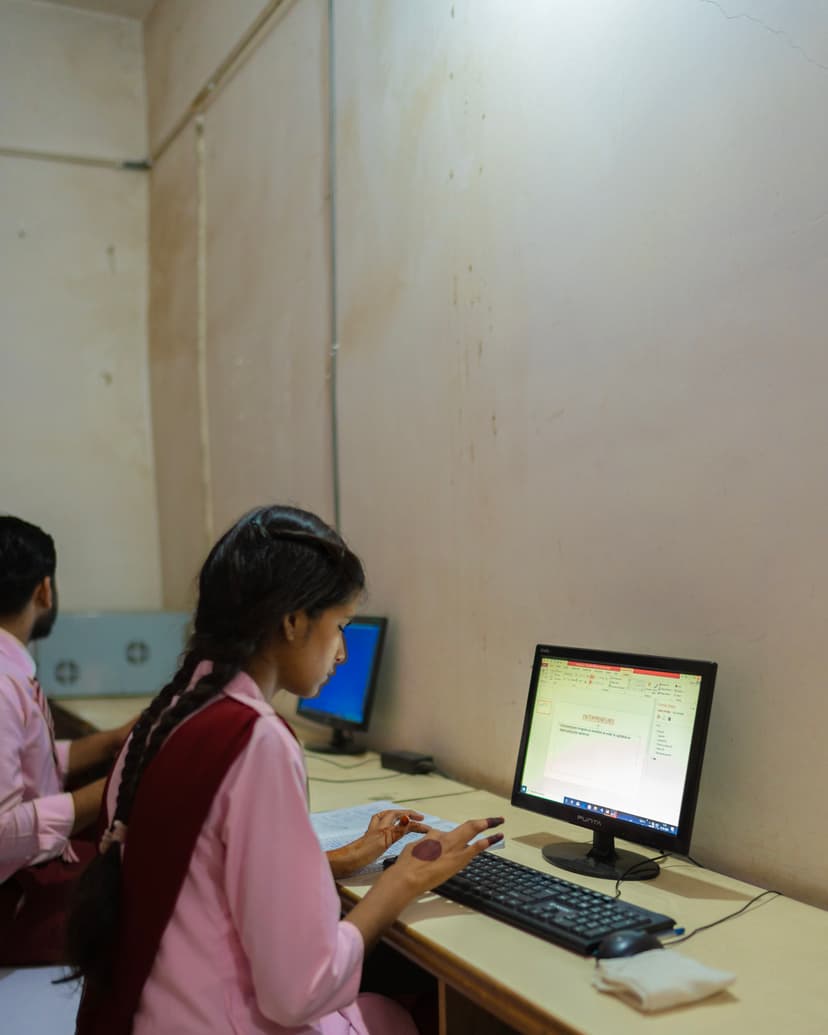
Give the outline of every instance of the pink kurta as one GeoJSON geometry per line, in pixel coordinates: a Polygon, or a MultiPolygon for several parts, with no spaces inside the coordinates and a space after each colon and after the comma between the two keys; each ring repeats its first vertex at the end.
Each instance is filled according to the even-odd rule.
{"type": "MultiPolygon", "coordinates": [[[[364,946],[358,929],[340,917],[340,903],[327,859],[308,820],[302,750],[249,677],[240,673],[225,692],[260,713],[248,745],[228,771],[195,846],[189,869],[145,987],[134,1022],[134,1035],[293,1033],[417,1035],[409,1015],[394,1003],[377,996],[358,996],[364,946]]],[[[124,753],[117,762],[107,799],[108,815],[113,814],[124,753]]]]}
{"type": "Polygon", "coordinates": [[[69,741],[56,741],[57,768],[53,756],[49,728],[34,695],[35,664],[24,645],[4,629],[0,629],[0,884],[19,869],[65,854],[66,858],[75,859],[67,842],[75,819],[72,795],[63,791],[63,783],[68,766],[69,741]]]}

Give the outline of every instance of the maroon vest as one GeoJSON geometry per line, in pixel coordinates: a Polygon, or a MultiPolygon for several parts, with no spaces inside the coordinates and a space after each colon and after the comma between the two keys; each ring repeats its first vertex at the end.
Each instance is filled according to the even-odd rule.
{"type": "Polygon", "coordinates": [[[192,852],[216,794],[228,770],[249,741],[258,713],[253,709],[229,697],[223,697],[202,710],[177,729],[142,774],[131,813],[122,864],[119,934],[113,970],[113,987],[104,993],[86,983],[77,1019],[76,1035],[129,1035],[142,992],[189,867],[192,852]]]}

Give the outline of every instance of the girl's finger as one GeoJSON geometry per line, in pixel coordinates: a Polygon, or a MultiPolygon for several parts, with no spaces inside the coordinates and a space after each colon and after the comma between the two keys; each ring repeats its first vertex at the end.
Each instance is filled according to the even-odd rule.
{"type": "Polygon", "coordinates": [[[429,826],[421,823],[412,822],[403,826],[397,826],[386,828],[385,833],[391,837],[390,843],[393,843],[412,833],[423,834],[427,834],[433,829],[429,826]]]}
{"type": "Polygon", "coordinates": [[[371,816],[370,826],[383,828],[391,826],[399,822],[402,817],[407,817],[411,814],[406,810],[383,810],[371,816]]]}
{"type": "Polygon", "coordinates": [[[468,820],[454,828],[447,836],[451,843],[456,843],[459,841],[469,842],[478,834],[488,829],[501,825],[504,821],[504,817],[490,817],[483,819],[468,820]]]}
{"type": "Polygon", "coordinates": [[[476,855],[483,851],[500,842],[504,839],[504,835],[501,831],[486,837],[482,837],[468,846],[474,850],[474,854],[476,855]]]}
{"type": "Polygon", "coordinates": [[[408,825],[406,831],[408,833],[416,832],[417,833],[428,833],[432,828],[430,825],[414,821],[411,821],[408,825]]]}

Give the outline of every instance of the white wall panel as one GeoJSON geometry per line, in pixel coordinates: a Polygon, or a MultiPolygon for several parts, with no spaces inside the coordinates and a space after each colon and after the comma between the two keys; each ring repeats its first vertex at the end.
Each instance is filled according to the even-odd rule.
{"type": "Polygon", "coordinates": [[[141,26],[139,22],[23,0],[0,0],[0,146],[79,155],[93,158],[141,160],[147,155],[141,26]]]}
{"type": "Polygon", "coordinates": [[[332,519],[331,465],[327,365],[330,342],[325,21],[323,0],[311,0],[292,6],[210,108],[205,119],[207,403],[212,479],[212,506],[217,534],[250,506],[268,502],[294,502],[332,519]]]}
{"type": "Polygon", "coordinates": [[[147,263],[146,239],[147,193],[144,175],[0,158],[0,273],[3,340],[0,364],[0,437],[4,443],[0,476],[0,508],[41,524],[55,537],[59,556],[58,574],[62,605],[70,610],[154,608],[161,604],[155,488],[151,449],[146,340],[147,263]]]}
{"type": "MultiPolygon", "coordinates": [[[[41,524],[57,539],[61,605],[67,609],[151,609],[161,606],[159,549],[148,386],[147,339],[147,175],[6,155],[0,158],[0,401],[0,508],[41,524]]],[[[26,149],[100,159],[142,158],[145,154],[145,116],[140,25],[43,3],[0,0],[0,149],[26,149]]]]}

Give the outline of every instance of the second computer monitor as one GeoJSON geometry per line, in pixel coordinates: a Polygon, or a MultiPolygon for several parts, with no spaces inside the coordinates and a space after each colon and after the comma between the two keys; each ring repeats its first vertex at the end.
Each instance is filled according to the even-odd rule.
{"type": "Polygon", "coordinates": [[[712,662],[598,650],[537,645],[512,793],[512,804],[570,822],[592,837],[592,843],[551,843],[542,850],[548,861],[565,869],[596,877],[646,879],[658,874],[658,866],[637,853],[615,849],[615,836],[665,852],[689,852],[717,665],[712,662]]]}
{"type": "Polygon", "coordinates": [[[332,736],[328,743],[306,745],[308,750],[329,753],[350,754],[361,753],[362,749],[353,744],[353,731],[365,731],[369,724],[387,624],[386,617],[360,616],[353,619],[344,630],[347,659],[335,671],[315,698],[300,699],[296,712],[300,717],[333,728],[332,736]]]}

